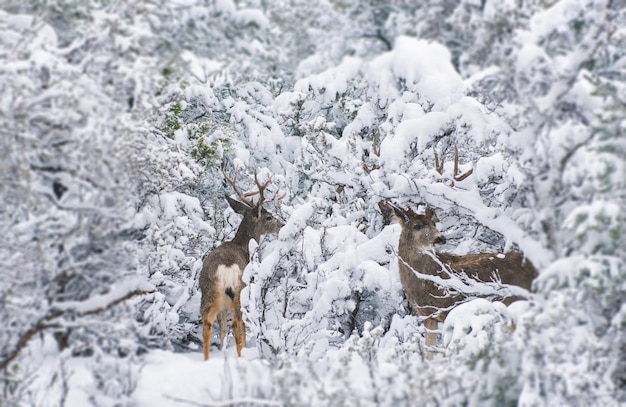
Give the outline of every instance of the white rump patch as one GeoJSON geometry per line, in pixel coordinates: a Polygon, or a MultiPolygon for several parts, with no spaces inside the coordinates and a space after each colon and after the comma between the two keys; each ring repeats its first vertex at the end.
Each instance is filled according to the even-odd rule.
{"type": "Polygon", "coordinates": [[[242,270],[240,269],[238,265],[235,264],[229,267],[222,265],[218,266],[216,273],[218,284],[219,290],[223,292],[228,288],[231,288],[234,292],[240,287],[241,283],[242,270]]]}

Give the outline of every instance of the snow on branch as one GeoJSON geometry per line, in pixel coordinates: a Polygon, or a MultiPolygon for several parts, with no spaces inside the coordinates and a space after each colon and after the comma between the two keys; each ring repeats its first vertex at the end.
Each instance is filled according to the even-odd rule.
{"type": "Polygon", "coordinates": [[[108,293],[94,296],[84,301],[68,301],[54,304],[51,308],[53,310],[58,310],[62,312],[74,312],[81,316],[95,314],[109,309],[118,304],[138,295],[148,294],[155,291],[155,287],[151,283],[137,279],[130,279],[116,287],[112,288],[108,293]]]}
{"type": "Polygon", "coordinates": [[[448,265],[442,262],[432,251],[424,250],[423,252],[431,257],[441,268],[442,272],[449,276],[449,278],[443,278],[437,275],[431,275],[422,273],[416,270],[410,265],[394,250],[395,254],[401,262],[413,272],[417,278],[432,281],[447,292],[453,295],[457,293],[467,296],[475,295],[485,297],[499,297],[504,298],[514,296],[526,298],[530,297],[530,292],[522,287],[502,283],[497,272],[493,272],[493,281],[489,282],[477,280],[468,275],[457,273],[448,265]]]}
{"type": "Polygon", "coordinates": [[[267,406],[282,406],[283,403],[276,401],[267,400],[250,398],[242,398],[219,402],[201,403],[177,397],[166,395],[164,397],[173,401],[180,403],[184,403],[195,406],[202,407],[220,407],[233,406],[244,405],[267,406]]]}
{"type": "Polygon", "coordinates": [[[503,235],[508,242],[516,243],[520,248],[524,255],[531,259],[538,269],[546,267],[554,258],[554,254],[538,241],[529,236],[528,233],[521,229],[519,225],[507,216],[500,213],[497,209],[491,208],[485,205],[477,191],[463,190],[452,188],[439,183],[431,184],[416,182],[417,187],[426,195],[432,198],[443,198],[447,201],[459,207],[466,209],[470,215],[483,225],[503,235]]]}
{"type": "Polygon", "coordinates": [[[136,279],[128,281],[113,289],[108,294],[98,295],[84,301],[76,301],[60,303],[54,305],[28,329],[22,334],[13,349],[0,357],[0,370],[6,369],[11,362],[17,357],[22,350],[35,335],[54,325],[51,322],[57,318],[72,312],[80,316],[84,316],[96,314],[107,310],[127,300],[136,296],[152,293],[156,290],[152,284],[136,279]]]}

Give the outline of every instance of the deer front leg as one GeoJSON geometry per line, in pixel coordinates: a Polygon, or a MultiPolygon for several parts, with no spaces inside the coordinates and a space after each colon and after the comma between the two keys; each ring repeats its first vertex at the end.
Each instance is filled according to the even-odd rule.
{"type": "Polygon", "coordinates": [[[426,329],[425,339],[426,355],[426,360],[432,360],[433,356],[433,349],[437,343],[438,329],[438,322],[436,319],[428,318],[424,322],[424,326],[426,329]]]}

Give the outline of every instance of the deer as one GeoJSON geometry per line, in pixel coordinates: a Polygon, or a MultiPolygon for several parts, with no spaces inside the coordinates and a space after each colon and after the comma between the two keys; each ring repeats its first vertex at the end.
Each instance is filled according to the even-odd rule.
{"type": "Polygon", "coordinates": [[[437,341],[438,323],[443,323],[449,311],[461,303],[476,297],[485,297],[495,300],[500,300],[508,305],[514,301],[526,298],[533,281],[537,276],[537,271],[531,262],[518,252],[498,253],[483,253],[456,255],[444,252],[434,252],[435,248],[443,246],[446,242],[445,236],[437,229],[436,224],[439,220],[433,209],[427,206],[424,214],[418,214],[410,209],[405,209],[385,201],[380,201],[378,205],[384,217],[401,225],[401,232],[397,251],[400,278],[410,310],[424,319],[426,356],[426,360],[432,360],[434,347],[437,341]],[[478,288],[476,282],[486,283],[482,289],[478,288]]]}
{"type": "MultiPolygon", "coordinates": [[[[225,337],[227,333],[227,316],[230,311],[232,323],[232,330],[236,345],[237,356],[241,358],[241,351],[246,345],[245,326],[242,317],[240,298],[241,292],[245,285],[242,280],[243,272],[249,262],[249,243],[252,238],[259,243],[262,236],[277,233],[284,224],[276,218],[263,207],[265,199],[264,192],[271,180],[271,176],[265,183],[260,183],[255,169],[254,178],[258,191],[241,193],[236,184],[238,168],[230,179],[223,170],[224,179],[228,181],[241,201],[234,199],[227,195],[225,197],[230,207],[237,213],[244,216],[233,239],[222,244],[213,250],[204,260],[199,279],[201,294],[200,313],[203,325],[203,354],[205,362],[209,357],[210,339],[215,318],[218,322],[220,339],[220,348],[223,349],[225,337]],[[259,198],[255,205],[251,197],[258,194],[259,198]]],[[[273,199],[278,200],[285,196],[277,197],[278,192],[273,199]]]]}

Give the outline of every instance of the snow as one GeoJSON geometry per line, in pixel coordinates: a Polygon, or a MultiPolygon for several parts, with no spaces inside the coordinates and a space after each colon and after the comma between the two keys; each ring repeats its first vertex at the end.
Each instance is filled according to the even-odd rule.
{"type": "Polygon", "coordinates": [[[320,2],[204,1],[84,3],[73,14],[10,0],[7,9],[38,15],[0,13],[0,126],[8,136],[1,138],[0,226],[6,235],[0,246],[0,365],[0,393],[9,405],[339,405],[344,406],[413,405],[623,405],[626,274],[624,258],[623,66],[624,14],[603,0],[558,0],[549,3],[471,0],[436,8],[397,1],[392,8],[379,2],[320,2]],[[416,267],[416,275],[472,295],[447,315],[433,361],[425,359],[423,319],[408,310],[398,270],[399,225],[386,226],[377,205],[382,199],[420,211],[430,204],[442,220],[438,227],[450,239],[444,250],[458,254],[520,250],[540,271],[531,291],[425,275],[416,267]],[[240,167],[240,187],[253,185],[253,168],[263,180],[274,176],[268,192],[287,191],[283,201],[266,205],[286,223],[277,235],[249,242],[250,262],[243,272],[242,311],[249,343],[238,359],[230,332],[224,351],[213,349],[210,361],[202,362],[198,280],[205,254],[233,236],[241,219],[228,209],[223,194],[232,192],[219,169],[240,167]],[[481,298],[503,289],[528,299],[507,306],[481,298]],[[203,151],[212,159],[199,160],[193,149],[223,136],[230,142],[203,151]],[[453,151],[458,150],[459,173],[474,170],[464,181],[455,180],[453,151]],[[61,351],[54,335],[69,334],[69,347],[61,351]],[[442,174],[435,168],[433,154],[443,157],[442,174]],[[193,131],[201,126],[208,132],[199,139],[193,131]]]}
{"type": "Polygon", "coordinates": [[[448,315],[443,326],[443,341],[450,353],[462,353],[466,358],[475,357],[491,345],[489,335],[491,333],[496,335],[495,340],[501,340],[502,335],[510,334],[516,322],[509,313],[507,307],[499,302],[492,302],[482,298],[478,298],[455,307],[448,315]]]}
{"type": "Polygon", "coordinates": [[[611,224],[616,222],[621,215],[621,211],[618,205],[612,202],[602,201],[598,200],[589,205],[582,205],[574,209],[567,217],[564,221],[563,228],[574,231],[577,236],[582,236],[587,230],[591,229],[602,228],[605,223],[611,224]]]}
{"type": "Polygon", "coordinates": [[[488,157],[481,157],[476,163],[473,174],[475,175],[477,182],[484,182],[488,181],[491,177],[496,176],[502,173],[504,168],[506,168],[506,163],[504,158],[501,153],[497,153],[493,155],[488,157]]]}
{"type": "MultiPolygon", "coordinates": [[[[370,69],[370,75],[375,81],[381,94],[385,95],[386,89],[394,89],[393,82],[398,79],[406,81],[409,89],[417,94],[420,102],[431,104],[435,110],[445,109],[452,101],[461,96],[462,80],[450,63],[451,58],[448,50],[439,44],[413,38],[400,36],[396,39],[393,51],[383,55],[371,62],[370,69]]],[[[381,100],[390,100],[399,96],[394,94],[388,94],[387,97],[382,96],[381,100]]]]}
{"type": "Polygon", "coordinates": [[[544,60],[544,61],[549,59],[544,50],[540,47],[531,43],[525,43],[522,47],[517,56],[517,65],[516,63],[517,70],[522,71],[527,70],[539,61],[544,60]]]}
{"type": "Polygon", "coordinates": [[[241,24],[255,24],[261,28],[265,28],[269,26],[269,20],[261,10],[249,8],[245,8],[243,9],[239,9],[237,13],[237,21],[241,24]]]}
{"type": "Polygon", "coordinates": [[[222,63],[206,58],[202,58],[198,57],[194,54],[188,51],[184,51],[181,55],[181,59],[185,62],[190,73],[197,78],[202,81],[206,81],[210,75],[219,71],[222,67],[222,63]]]}
{"type": "Polygon", "coordinates": [[[363,130],[375,124],[375,120],[376,118],[374,110],[370,103],[365,103],[358,109],[357,114],[354,120],[344,128],[343,135],[349,136],[357,134],[363,130]]]}
{"type": "MultiPolygon", "coordinates": [[[[249,359],[244,355],[241,360],[237,358],[233,348],[229,348],[225,353],[212,351],[210,360],[203,363],[201,353],[174,354],[170,352],[160,351],[151,352],[146,359],[137,387],[130,401],[139,406],[188,404],[193,403],[203,404],[222,401],[226,399],[236,403],[252,402],[261,400],[240,392],[244,389],[253,392],[251,388],[247,389],[239,384],[244,383],[262,385],[263,381],[258,379],[270,374],[269,367],[258,359],[249,359]],[[159,383],[157,392],[154,383],[159,383]]],[[[271,402],[265,405],[279,405],[271,402]]]]}
{"type": "Polygon", "coordinates": [[[130,278],[113,285],[108,293],[99,295],[95,295],[84,301],[69,301],[59,302],[52,305],[53,310],[75,311],[79,314],[86,314],[98,310],[107,308],[122,299],[126,299],[130,295],[134,293],[146,293],[155,291],[155,286],[141,278],[130,278]]]}
{"type": "Polygon", "coordinates": [[[315,75],[311,75],[296,82],[294,86],[294,91],[299,92],[306,92],[312,90],[320,94],[321,98],[320,103],[325,104],[330,102],[347,90],[349,81],[352,77],[356,76],[357,72],[361,65],[360,58],[349,58],[344,59],[340,65],[336,67],[315,75]]]}

